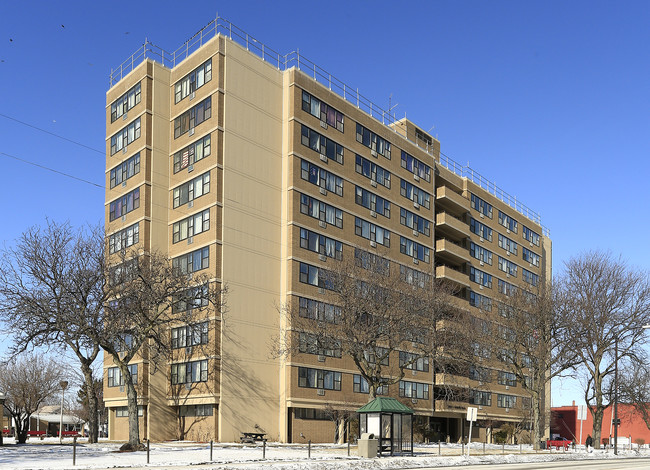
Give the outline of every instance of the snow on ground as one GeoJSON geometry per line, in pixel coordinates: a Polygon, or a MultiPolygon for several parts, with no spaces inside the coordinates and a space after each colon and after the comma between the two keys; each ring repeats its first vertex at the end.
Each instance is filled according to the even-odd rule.
{"type": "MultiPolygon", "coordinates": [[[[48,438],[42,441],[34,440],[24,445],[16,445],[13,440],[5,438],[5,446],[0,448],[0,469],[85,469],[142,467],[163,468],[204,464],[205,468],[222,470],[247,468],[270,467],[275,470],[324,470],[341,469],[356,470],[454,466],[460,466],[484,463],[517,463],[551,461],[567,459],[601,459],[616,458],[612,450],[587,453],[583,450],[533,452],[530,446],[523,446],[521,454],[519,446],[505,446],[505,455],[501,445],[489,445],[485,447],[487,455],[483,455],[483,444],[472,444],[471,457],[461,456],[461,446],[454,444],[442,444],[439,451],[438,444],[416,445],[414,456],[399,456],[376,459],[364,459],[356,456],[356,446],[351,447],[351,456],[347,456],[347,445],[332,445],[322,444],[312,445],[309,459],[307,445],[268,443],[266,449],[266,456],[264,460],[262,446],[214,443],[212,462],[210,459],[210,443],[174,442],[151,444],[150,465],[146,463],[146,451],[129,453],[117,452],[121,444],[105,441],[90,445],[80,442],[76,448],[76,466],[72,465],[73,447],[69,439],[60,446],[57,438],[48,438]]],[[[619,448],[619,457],[648,456],[650,452],[626,451],[619,448]]]]}

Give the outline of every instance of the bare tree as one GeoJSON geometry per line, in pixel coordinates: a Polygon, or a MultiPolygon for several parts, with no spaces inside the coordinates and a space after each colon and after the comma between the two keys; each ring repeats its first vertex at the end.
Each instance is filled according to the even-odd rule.
{"type": "Polygon", "coordinates": [[[104,280],[104,243],[103,230],[99,227],[77,231],[68,223],[58,224],[49,220],[44,228],[34,226],[21,235],[15,247],[3,250],[0,268],[0,315],[14,340],[9,354],[16,355],[30,348],[55,346],[72,351],[79,362],[88,399],[90,442],[96,442],[98,435],[98,398],[94,387],[93,364],[100,351],[99,343],[86,333],[90,329],[99,329],[103,328],[104,280]]]}
{"type": "Polygon", "coordinates": [[[502,382],[513,382],[520,385],[530,396],[530,405],[521,409],[530,408],[533,434],[533,444],[537,450],[544,433],[545,404],[551,380],[562,375],[577,363],[577,356],[573,347],[572,330],[565,321],[558,321],[558,291],[549,283],[539,280],[536,286],[531,285],[528,290],[523,288],[511,288],[496,301],[488,305],[483,305],[482,311],[496,310],[498,314],[486,313],[486,319],[475,323],[481,326],[475,329],[480,342],[491,350],[491,357],[498,359],[499,374],[508,374],[501,378],[502,382]]]}
{"type": "Polygon", "coordinates": [[[291,328],[287,335],[279,341],[281,354],[309,352],[351,357],[368,387],[369,401],[373,400],[381,387],[399,383],[408,369],[426,366],[437,360],[439,370],[443,369],[451,350],[461,344],[458,339],[461,311],[453,307],[450,298],[454,290],[429,274],[414,271],[391,261],[383,256],[356,249],[354,257],[335,262],[326,270],[321,268],[316,275],[324,291],[324,297],[332,309],[321,312],[318,307],[290,305],[287,310],[291,328]]]}
{"type": "Polygon", "coordinates": [[[641,417],[649,430],[650,428],[650,368],[644,360],[642,363],[638,363],[633,367],[623,367],[624,371],[619,378],[620,400],[630,405],[635,414],[641,417]]]}
{"type": "MultiPolygon", "coordinates": [[[[155,367],[165,358],[171,357],[171,326],[178,323],[193,324],[203,317],[207,307],[222,312],[222,300],[226,290],[206,275],[193,275],[185,270],[174,266],[166,256],[158,252],[122,251],[113,258],[106,270],[106,292],[109,299],[105,307],[103,328],[97,330],[93,337],[110,356],[120,372],[127,394],[129,433],[129,444],[136,449],[140,445],[137,401],[138,391],[129,365],[137,356],[147,360],[150,368],[155,367]]],[[[186,370],[186,374],[201,374],[201,371],[186,370]]]]}
{"type": "Polygon", "coordinates": [[[646,273],[630,268],[623,260],[613,258],[611,254],[592,250],[566,262],[564,279],[562,280],[563,296],[562,308],[557,319],[569,321],[572,328],[572,344],[580,362],[577,368],[585,378],[584,398],[593,417],[593,440],[600,443],[603,414],[607,405],[607,382],[614,373],[616,361],[623,359],[638,365],[642,347],[646,342],[642,326],[650,322],[650,287],[646,273]]]}
{"type": "Polygon", "coordinates": [[[4,365],[0,366],[0,389],[6,392],[6,400],[4,406],[8,411],[15,422],[17,443],[26,443],[29,427],[29,421],[32,414],[36,412],[43,403],[55,393],[60,390],[59,383],[61,376],[61,367],[51,359],[46,359],[41,356],[25,354],[17,357],[4,365]]]}

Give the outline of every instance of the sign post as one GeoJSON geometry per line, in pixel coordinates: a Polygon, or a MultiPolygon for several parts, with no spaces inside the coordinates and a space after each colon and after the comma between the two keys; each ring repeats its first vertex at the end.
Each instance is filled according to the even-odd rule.
{"type": "MultiPolygon", "coordinates": [[[[582,438],[583,422],[586,420],[587,416],[587,406],[585,405],[579,405],[577,408],[577,418],[580,422],[580,426],[579,443],[581,446],[582,442],[582,438]]],[[[588,451],[588,448],[587,450],[585,446],[585,450],[588,451]]]]}
{"type": "Polygon", "coordinates": [[[469,433],[468,446],[468,450],[467,454],[469,458],[470,455],[470,449],[472,433],[472,426],[473,422],[477,420],[477,413],[478,409],[475,407],[468,407],[467,410],[467,418],[466,418],[470,423],[469,433]]]}

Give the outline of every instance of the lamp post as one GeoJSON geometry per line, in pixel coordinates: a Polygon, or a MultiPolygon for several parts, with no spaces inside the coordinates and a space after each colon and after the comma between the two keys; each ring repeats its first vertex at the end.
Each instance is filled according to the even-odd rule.
{"type": "MultiPolygon", "coordinates": [[[[617,455],[618,427],[620,423],[620,419],[618,417],[618,351],[618,336],[616,336],[615,341],[615,360],[614,393],[614,417],[613,421],[614,429],[614,454],[617,455]]],[[[650,329],[650,324],[642,325],[642,329],[650,329]]]]}
{"type": "Polygon", "coordinates": [[[64,398],[65,390],[68,386],[68,382],[64,380],[63,380],[58,384],[61,386],[62,390],[61,411],[60,409],[60,425],[59,430],[60,444],[62,444],[63,432],[63,418],[64,398]]]}
{"type": "Polygon", "coordinates": [[[6,394],[2,392],[0,392],[0,446],[3,446],[4,421],[4,405],[6,398],[6,394]]]}

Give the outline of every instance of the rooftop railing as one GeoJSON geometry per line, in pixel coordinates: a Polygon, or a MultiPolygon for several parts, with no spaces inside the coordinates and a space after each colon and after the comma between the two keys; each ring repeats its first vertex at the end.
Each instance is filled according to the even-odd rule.
{"type": "MultiPolygon", "coordinates": [[[[359,89],[348,85],[305,57],[297,50],[283,55],[271,48],[225,19],[218,16],[187,40],[176,50],[169,52],[147,40],[127,59],[110,73],[110,87],[115,85],[145,60],[149,59],[169,68],[174,68],[199,49],[206,43],[220,34],[239,44],[282,72],[294,67],[320,83],[384,125],[389,129],[435,157],[433,145],[411,139],[399,127],[394,125],[397,121],[395,116],[360,93],[359,89]]],[[[440,158],[441,164],[460,176],[470,179],[527,217],[541,225],[539,214],[531,210],[504,191],[467,166],[460,165],[441,153],[440,158]]],[[[551,235],[548,229],[543,227],[545,236],[551,235]]]]}

